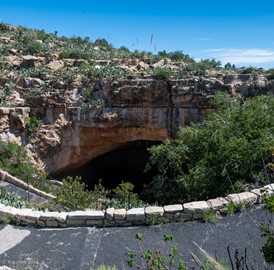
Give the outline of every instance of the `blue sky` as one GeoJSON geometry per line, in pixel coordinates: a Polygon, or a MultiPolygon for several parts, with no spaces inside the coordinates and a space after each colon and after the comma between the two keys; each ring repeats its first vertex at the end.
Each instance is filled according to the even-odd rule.
{"type": "Polygon", "coordinates": [[[214,58],[223,62],[230,62],[240,66],[254,66],[268,68],[274,67],[274,0],[217,0],[200,0],[160,1],[148,0],[128,1],[116,0],[104,1],[80,0],[76,1],[68,0],[0,0],[0,21],[17,25],[40,29],[50,32],[58,31],[58,35],[73,36],[89,36],[92,41],[98,38],[105,38],[116,47],[125,46],[133,50],[146,50],[154,53],[163,50],[170,51],[181,50],[196,59],[214,58]],[[149,43],[153,34],[153,45],[149,43]]]}

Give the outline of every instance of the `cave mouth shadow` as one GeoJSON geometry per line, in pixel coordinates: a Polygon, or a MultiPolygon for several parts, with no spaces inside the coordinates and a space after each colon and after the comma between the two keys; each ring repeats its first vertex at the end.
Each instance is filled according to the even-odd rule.
{"type": "Polygon", "coordinates": [[[83,182],[87,185],[90,190],[101,180],[104,187],[108,189],[113,189],[119,185],[122,181],[126,182],[130,182],[135,186],[134,191],[140,195],[143,190],[143,186],[151,181],[156,172],[153,170],[145,173],[144,170],[150,155],[147,149],[148,148],[154,145],[159,145],[162,141],[155,141],[139,140],[137,141],[127,142],[117,149],[110,151],[91,160],[83,166],[57,178],[63,178],[67,176],[80,176],[83,182]]]}

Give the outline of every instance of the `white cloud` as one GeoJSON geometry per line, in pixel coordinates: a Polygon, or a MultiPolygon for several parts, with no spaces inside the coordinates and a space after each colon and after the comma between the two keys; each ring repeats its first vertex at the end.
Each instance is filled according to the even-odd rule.
{"type": "Polygon", "coordinates": [[[197,38],[197,40],[202,41],[212,41],[212,39],[208,38],[197,38]]]}
{"type": "Polygon", "coordinates": [[[226,63],[229,62],[235,64],[260,64],[274,62],[274,51],[269,49],[245,49],[225,48],[222,48],[218,49],[213,49],[205,51],[203,52],[206,53],[208,57],[214,58],[221,61],[222,63],[226,63]]]}

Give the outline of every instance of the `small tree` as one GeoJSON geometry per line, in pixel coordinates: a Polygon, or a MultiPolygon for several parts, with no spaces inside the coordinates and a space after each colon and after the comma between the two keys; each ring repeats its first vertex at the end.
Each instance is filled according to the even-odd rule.
{"type": "Polygon", "coordinates": [[[57,197],[54,200],[55,203],[68,208],[72,210],[82,210],[89,207],[91,202],[91,194],[87,189],[86,185],[85,184],[81,182],[81,178],[79,177],[66,177],[68,178],[62,180],[63,185],[55,189],[54,194],[57,197]]]}

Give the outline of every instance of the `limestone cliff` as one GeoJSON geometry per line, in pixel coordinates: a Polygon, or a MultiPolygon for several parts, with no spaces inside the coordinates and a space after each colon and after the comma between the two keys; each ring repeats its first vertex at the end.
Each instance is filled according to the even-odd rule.
{"type": "Polygon", "coordinates": [[[210,109],[210,101],[212,96],[218,90],[233,93],[239,93],[253,95],[264,92],[273,87],[262,75],[237,75],[233,74],[217,78],[194,77],[189,79],[177,80],[133,79],[103,79],[96,81],[93,86],[93,100],[103,100],[105,104],[89,109],[82,107],[85,88],[79,87],[70,90],[47,95],[40,94],[35,97],[35,102],[24,97],[22,93],[25,88],[21,86],[20,96],[24,102],[25,107],[1,108],[0,113],[0,121],[1,137],[5,139],[16,140],[29,148],[32,152],[45,166],[50,173],[57,173],[76,168],[83,165],[90,160],[95,157],[120,147],[125,143],[133,141],[161,141],[174,138],[179,127],[183,127],[193,122],[201,121],[210,109]],[[36,132],[29,133],[25,123],[29,116],[35,116],[43,121],[43,125],[37,128],[36,132]]]}
{"type": "Polygon", "coordinates": [[[249,74],[241,74],[240,70],[225,71],[216,69],[201,73],[196,70],[186,74],[185,66],[195,63],[184,55],[182,61],[166,58],[156,60],[146,55],[134,56],[127,51],[111,49],[81,40],[67,40],[43,33],[0,24],[0,49],[1,53],[0,62],[0,139],[14,141],[26,147],[39,165],[52,174],[59,174],[82,166],[92,159],[105,153],[122,147],[129,142],[142,141],[158,142],[175,137],[179,128],[186,126],[193,122],[201,121],[211,108],[210,101],[216,91],[222,91],[234,95],[238,93],[247,96],[253,96],[269,91],[274,91],[274,84],[263,70],[258,70],[249,74]],[[37,35],[34,41],[29,36],[37,35]]]}

